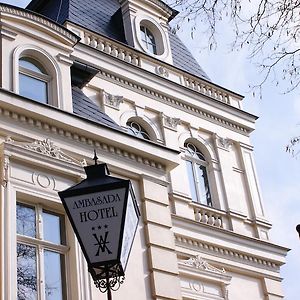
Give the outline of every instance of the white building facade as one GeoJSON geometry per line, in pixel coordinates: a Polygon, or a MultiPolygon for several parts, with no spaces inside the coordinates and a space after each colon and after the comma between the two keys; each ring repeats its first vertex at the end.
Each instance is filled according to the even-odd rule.
{"type": "Polygon", "coordinates": [[[141,214],[139,225],[127,267],[125,281],[113,295],[113,299],[147,300],[154,299],[276,300],[283,299],[280,272],[288,249],[269,241],[270,222],[265,215],[253,158],[253,149],[249,139],[257,118],[241,109],[243,97],[212,82],[168,25],[177,12],[160,0],[77,0],[55,1],[33,0],[26,9],[0,4],[1,31],[0,150],[1,171],[0,226],[0,300],[90,300],[107,298],[95,286],[88,272],[86,263],[57,193],[84,179],[83,165],[92,164],[93,152],[95,148],[100,161],[107,163],[112,174],[132,181],[141,214]]]}

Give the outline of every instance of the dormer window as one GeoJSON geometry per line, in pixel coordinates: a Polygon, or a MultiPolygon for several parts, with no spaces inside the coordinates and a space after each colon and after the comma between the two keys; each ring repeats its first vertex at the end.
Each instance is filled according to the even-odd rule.
{"type": "Polygon", "coordinates": [[[19,93],[23,96],[42,103],[48,103],[48,88],[50,77],[47,73],[43,66],[37,61],[29,57],[23,57],[19,59],[19,93]]]}
{"type": "Polygon", "coordinates": [[[156,55],[157,53],[157,47],[154,35],[152,33],[148,28],[142,25],[143,26],[140,26],[141,35],[141,39],[144,44],[144,45],[149,52],[156,55]]]}

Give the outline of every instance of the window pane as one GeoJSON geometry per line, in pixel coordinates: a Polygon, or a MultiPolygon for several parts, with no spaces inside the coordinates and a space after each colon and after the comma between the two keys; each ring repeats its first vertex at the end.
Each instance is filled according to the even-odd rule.
{"type": "Polygon", "coordinates": [[[155,40],[153,35],[149,29],[146,29],[147,39],[149,42],[155,44],[155,40]]]}
{"type": "Polygon", "coordinates": [[[17,246],[17,300],[33,300],[37,299],[37,281],[36,252],[36,248],[34,247],[18,243],[17,246]]]}
{"type": "Polygon", "coordinates": [[[62,276],[61,259],[62,261],[61,254],[46,250],[44,251],[45,273],[45,299],[48,300],[59,300],[63,299],[62,276]]]}
{"type": "Polygon", "coordinates": [[[61,244],[63,243],[61,233],[63,228],[61,228],[62,226],[62,217],[45,211],[43,211],[43,234],[44,240],[57,244],[61,244]]]}
{"type": "Polygon", "coordinates": [[[132,135],[148,140],[150,140],[150,138],[148,134],[144,128],[139,124],[134,122],[127,122],[126,124],[127,128],[127,132],[132,135]]]}
{"type": "Polygon", "coordinates": [[[32,237],[36,237],[36,217],[35,208],[18,203],[17,204],[16,214],[17,216],[17,233],[26,236],[32,237]]]}
{"type": "Polygon", "coordinates": [[[19,94],[23,96],[37,101],[42,103],[46,103],[48,102],[47,91],[47,84],[46,82],[32,77],[21,73],[19,75],[19,94]]]}
{"type": "Polygon", "coordinates": [[[146,35],[145,30],[146,30],[144,26],[140,26],[141,36],[142,41],[146,42],[146,35]]]}
{"type": "Polygon", "coordinates": [[[197,201],[197,195],[196,190],[195,181],[194,177],[193,172],[192,162],[188,161],[186,161],[187,172],[188,174],[189,185],[191,196],[193,201],[197,201]]]}
{"type": "Polygon", "coordinates": [[[199,196],[200,203],[207,205],[211,205],[211,200],[208,182],[206,167],[201,165],[199,165],[196,167],[197,173],[197,181],[199,196]]]}
{"type": "Polygon", "coordinates": [[[19,65],[29,70],[42,74],[46,74],[46,73],[40,64],[34,60],[30,58],[21,58],[19,61],[19,65]]]}

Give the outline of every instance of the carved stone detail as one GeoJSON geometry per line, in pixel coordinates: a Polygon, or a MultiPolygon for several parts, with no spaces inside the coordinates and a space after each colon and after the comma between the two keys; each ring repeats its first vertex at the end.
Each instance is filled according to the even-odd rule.
{"type": "Polygon", "coordinates": [[[172,129],[176,130],[178,125],[180,124],[181,120],[178,118],[173,118],[164,114],[162,114],[163,125],[172,129]]]}
{"type": "Polygon", "coordinates": [[[156,74],[157,74],[163,77],[167,78],[169,77],[169,73],[167,69],[165,67],[161,66],[156,66],[155,70],[156,74]]]}
{"type": "Polygon", "coordinates": [[[29,143],[22,143],[13,141],[9,136],[6,140],[6,142],[20,145],[21,147],[40,153],[44,155],[62,160],[67,162],[76,164],[82,166],[86,166],[87,164],[85,160],[80,161],[76,159],[65,153],[48,138],[44,140],[36,140],[32,143],[28,144],[29,143]]]}
{"type": "Polygon", "coordinates": [[[117,109],[119,109],[120,104],[123,103],[123,96],[113,95],[108,93],[104,91],[103,92],[103,99],[104,103],[117,109]]]}
{"type": "Polygon", "coordinates": [[[53,177],[46,174],[35,172],[33,172],[32,175],[32,182],[36,185],[40,186],[41,188],[46,189],[55,190],[55,184],[56,186],[55,180],[53,177]]]}
{"type": "Polygon", "coordinates": [[[9,158],[7,156],[3,156],[5,157],[2,157],[1,166],[1,172],[0,179],[1,185],[5,188],[7,187],[9,167],[9,158]]]}
{"type": "Polygon", "coordinates": [[[213,114],[200,109],[199,107],[188,104],[177,99],[168,97],[165,95],[154,90],[145,87],[134,82],[129,81],[121,76],[110,73],[106,71],[100,70],[97,76],[101,78],[108,78],[109,80],[114,82],[121,86],[125,86],[136,90],[140,93],[142,93],[147,96],[151,95],[151,97],[155,97],[159,100],[177,107],[181,110],[187,110],[191,112],[189,113],[195,114],[203,118],[207,119],[212,120],[220,125],[242,133],[243,134],[247,135],[252,131],[236,123],[234,123],[222,118],[218,115],[213,114]]]}
{"type": "Polygon", "coordinates": [[[226,150],[229,150],[232,145],[233,145],[233,141],[230,139],[221,137],[217,135],[215,135],[216,142],[217,146],[226,150]]]}
{"type": "Polygon", "coordinates": [[[224,275],[226,272],[224,268],[220,269],[217,268],[211,265],[206,261],[199,256],[197,256],[181,262],[183,262],[183,264],[199,269],[215,273],[224,275]]]}

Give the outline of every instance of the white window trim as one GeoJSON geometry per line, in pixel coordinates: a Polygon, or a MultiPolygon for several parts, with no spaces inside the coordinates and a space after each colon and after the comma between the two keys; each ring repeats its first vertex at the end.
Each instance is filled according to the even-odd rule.
{"type": "Polygon", "coordinates": [[[139,47],[146,53],[157,58],[162,60],[168,57],[170,50],[167,41],[168,40],[165,32],[160,24],[154,19],[146,15],[139,15],[135,17],[135,22],[134,31],[139,47]],[[142,42],[140,27],[142,25],[148,28],[154,36],[157,50],[157,53],[161,53],[159,54],[154,54],[147,49],[143,41],[142,42]]]}
{"type": "MultiPolygon", "coordinates": [[[[61,87],[62,79],[60,68],[54,58],[43,49],[39,47],[34,45],[27,44],[19,46],[14,50],[13,55],[13,92],[19,94],[19,77],[20,71],[25,69],[19,65],[20,58],[24,57],[28,57],[33,59],[40,63],[46,70],[48,75],[50,79],[48,82],[48,104],[59,108],[63,108],[62,89],[61,87]]],[[[35,78],[36,72],[34,76],[35,78]]]]}
{"type": "MultiPolygon", "coordinates": [[[[64,262],[62,263],[62,267],[67,265],[67,255],[69,248],[67,245],[57,244],[52,243],[43,239],[43,221],[42,214],[43,210],[49,211],[49,212],[60,215],[66,218],[64,214],[53,209],[40,204],[21,200],[17,198],[15,208],[18,203],[30,206],[35,209],[36,215],[36,237],[30,237],[22,235],[16,233],[16,247],[18,243],[25,245],[31,246],[36,248],[36,253],[37,257],[36,261],[37,289],[37,299],[45,300],[45,270],[44,257],[43,253],[44,249],[58,253],[63,256],[64,262]]],[[[63,289],[66,294],[64,299],[68,298],[67,276],[66,271],[62,270],[64,274],[63,283],[63,289]]],[[[15,226],[16,230],[18,228],[15,226]]],[[[17,218],[14,219],[17,221],[17,218]]],[[[65,231],[65,225],[64,228],[65,231]]]]}
{"type": "MultiPolygon", "coordinates": [[[[184,147],[184,154],[183,159],[185,163],[188,161],[192,163],[192,168],[194,184],[195,189],[197,198],[197,200],[192,200],[195,202],[202,205],[206,205],[210,207],[215,207],[215,204],[213,199],[212,188],[211,182],[209,169],[210,165],[208,161],[206,160],[202,160],[199,158],[194,157],[188,154],[186,154],[187,149],[188,148],[184,147]],[[211,205],[202,203],[200,201],[201,198],[200,195],[199,187],[198,186],[199,180],[196,169],[197,166],[204,166],[206,169],[208,185],[209,190],[211,198],[210,197],[211,203],[211,205]]],[[[199,148],[193,143],[190,144],[193,144],[196,148],[200,152],[199,148]]],[[[189,185],[189,191],[191,197],[191,191],[189,185]]],[[[188,181],[190,180],[188,177],[188,181]]]]}

